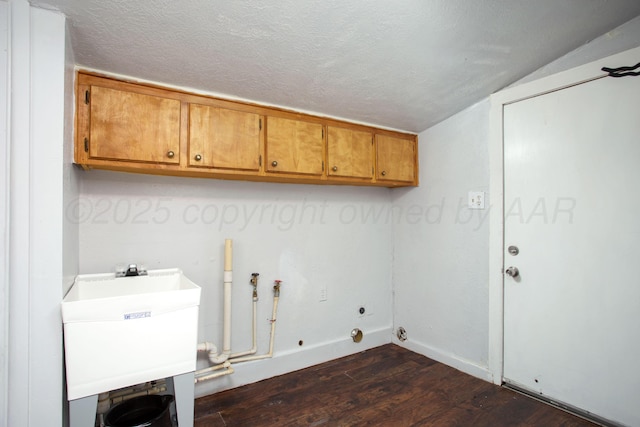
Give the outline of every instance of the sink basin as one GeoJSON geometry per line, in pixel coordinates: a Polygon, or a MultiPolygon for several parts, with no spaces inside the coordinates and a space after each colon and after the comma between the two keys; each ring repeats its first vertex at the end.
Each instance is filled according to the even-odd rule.
{"type": "Polygon", "coordinates": [[[150,270],[145,276],[118,277],[114,274],[79,275],[61,305],[64,336],[68,399],[72,400],[136,384],[177,375],[195,370],[196,360],[198,311],[201,289],[187,278],[179,269],[150,270]]]}

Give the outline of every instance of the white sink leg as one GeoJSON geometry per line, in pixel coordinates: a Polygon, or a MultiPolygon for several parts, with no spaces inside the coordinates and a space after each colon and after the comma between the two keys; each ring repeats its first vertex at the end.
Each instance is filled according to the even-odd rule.
{"type": "Polygon", "coordinates": [[[167,391],[175,396],[176,411],[177,413],[178,427],[192,427],[194,423],[194,371],[167,378],[167,391]]]}
{"type": "Polygon", "coordinates": [[[69,407],[70,427],[80,427],[93,426],[95,423],[97,407],[98,396],[97,394],[69,401],[69,407]]]}

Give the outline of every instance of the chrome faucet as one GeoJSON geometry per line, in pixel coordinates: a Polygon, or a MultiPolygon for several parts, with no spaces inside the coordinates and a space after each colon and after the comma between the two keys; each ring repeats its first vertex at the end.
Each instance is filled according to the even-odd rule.
{"type": "Polygon", "coordinates": [[[120,269],[116,271],[116,277],[129,277],[147,275],[147,271],[143,268],[138,268],[137,264],[129,264],[126,270],[120,270],[120,269]]]}

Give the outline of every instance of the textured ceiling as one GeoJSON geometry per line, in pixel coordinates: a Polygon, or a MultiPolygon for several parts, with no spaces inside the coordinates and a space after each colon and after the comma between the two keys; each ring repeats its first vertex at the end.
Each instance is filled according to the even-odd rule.
{"type": "Polygon", "coordinates": [[[469,106],[557,58],[640,14],[640,0],[356,0],[352,1],[336,0],[31,0],[32,5],[61,11],[67,16],[76,62],[79,66],[246,100],[414,132],[419,132],[469,106]]]}

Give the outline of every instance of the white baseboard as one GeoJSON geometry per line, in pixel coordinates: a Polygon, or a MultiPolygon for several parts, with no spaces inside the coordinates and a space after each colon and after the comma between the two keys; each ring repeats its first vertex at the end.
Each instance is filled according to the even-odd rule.
{"type": "Polygon", "coordinates": [[[371,331],[363,330],[364,337],[360,343],[356,343],[349,337],[343,339],[316,344],[282,352],[275,351],[273,358],[234,364],[235,373],[203,382],[195,385],[195,397],[201,397],[221,391],[234,388],[309,367],[383,345],[391,343],[392,333],[392,327],[386,327],[371,331]]]}
{"type": "Polygon", "coordinates": [[[402,342],[393,336],[392,342],[397,345],[401,346],[439,362],[452,367],[460,371],[475,377],[489,382],[493,382],[493,375],[489,370],[488,366],[479,365],[473,361],[460,357],[452,353],[421,343],[413,341],[406,341],[402,342]]]}

